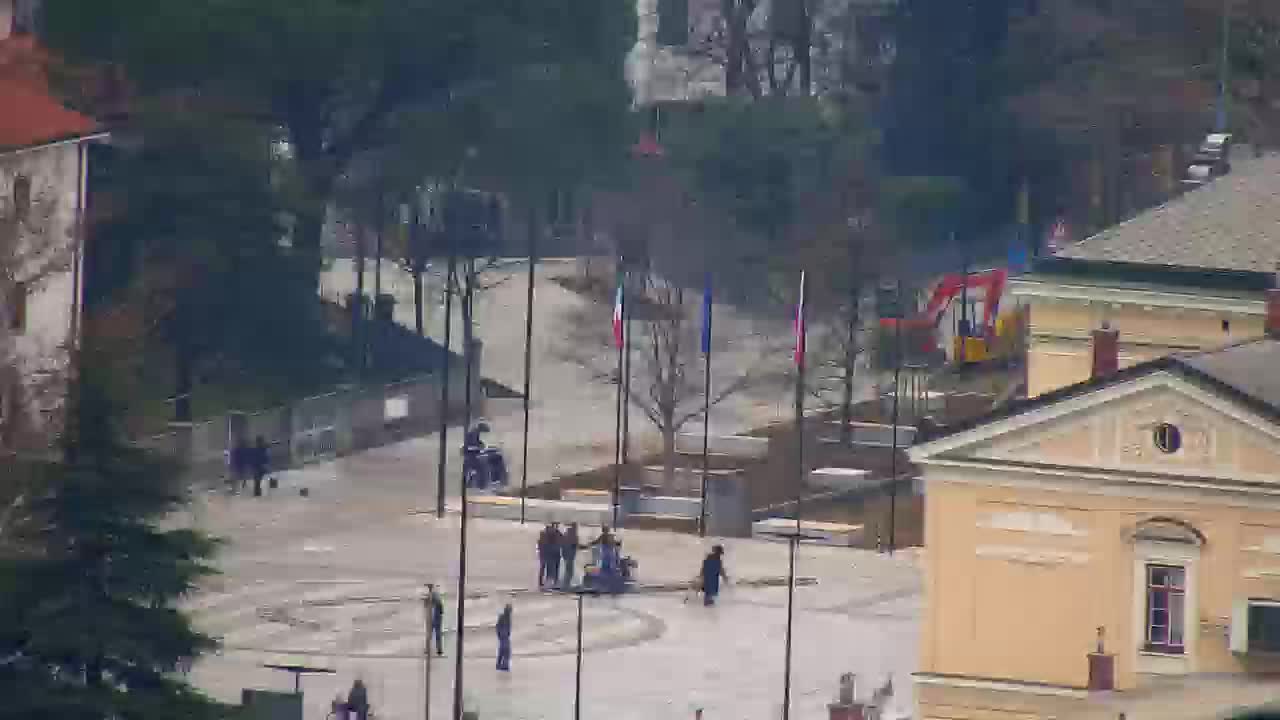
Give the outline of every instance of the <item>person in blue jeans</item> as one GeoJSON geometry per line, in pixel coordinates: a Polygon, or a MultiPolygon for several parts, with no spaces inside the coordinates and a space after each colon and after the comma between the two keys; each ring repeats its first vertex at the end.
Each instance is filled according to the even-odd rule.
{"type": "MultiPolygon", "coordinates": [[[[444,617],[444,607],[442,597],[434,584],[428,584],[429,593],[428,602],[430,613],[430,628],[435,641],[437,656],[443,656],[442,641],[442,636],[444,617]]],[[[430,638],[428,638],[428,653],[429,649],[430,638]]]]}
{"type": "Polygon", "coordinates": [[[497,666],[498,671],[510,671],[512,614],[512,605],[508,602],[499,615],[496,626],[496,631],[498,643],[497,666]]]}

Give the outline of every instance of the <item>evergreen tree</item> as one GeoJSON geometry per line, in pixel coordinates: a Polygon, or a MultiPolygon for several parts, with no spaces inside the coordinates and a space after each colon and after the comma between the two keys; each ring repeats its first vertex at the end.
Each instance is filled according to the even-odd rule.
{"type": "Polygon", "coordinates": [[[29,521],[7,530],[0,545],[0,687],[6,688],[0,716],[33,720],[159,720],[221,717],[223,708],[190,687],[178,671],[215,643],[195,630],[176,604],[213,570],[209,563],[216,543],[195,530],[162,530],[158,523],[186,500],[177,467],[123,441],[121,409],[114,398],[107,363],[85,357],[72,389],[60,457],[11,460],[14,472],[29,476],[37,491],[31,499],[29,521]]]}

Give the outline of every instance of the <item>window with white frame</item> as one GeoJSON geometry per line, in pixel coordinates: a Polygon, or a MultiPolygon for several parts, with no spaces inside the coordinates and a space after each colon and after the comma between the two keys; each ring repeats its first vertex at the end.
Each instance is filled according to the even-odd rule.
{"type": "Polygon", "coordinates": [[[1183,654],[1185,647],[1184,630],[1185,626],[1186,568],[1174,565],[1151,563],[1146,565],[1146,621],[1145,650],[1173,654],[1183,654]]]}

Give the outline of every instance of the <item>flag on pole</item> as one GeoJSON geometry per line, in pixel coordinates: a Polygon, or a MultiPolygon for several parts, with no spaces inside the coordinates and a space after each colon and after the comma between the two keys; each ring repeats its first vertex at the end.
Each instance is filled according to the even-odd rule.
{"type": "Polygon", "coordinates": [[[712,327],[712,296],[711,275],[709,271],[705,277],[704,285],[701,346],[702,353],[706,355],[710,353],[711,349],[712,327]]]}
{"type": "Polygon", "coordinates": [[[802,368],[804,364],[806,345],[805,309],[806,291],[805,272],[801,271],[799,299],[797,305],[794,325],[795,329],[795,365],[802,368]]]}
{"type": "Polygon", "coordinates": [[[620,266],[617,275],[617,279],[613,317],[613,331],[615,346],[620,349],[623,347],[624,335],[624,314],[623,310],[624,296],[624,275],[620,266]]]}

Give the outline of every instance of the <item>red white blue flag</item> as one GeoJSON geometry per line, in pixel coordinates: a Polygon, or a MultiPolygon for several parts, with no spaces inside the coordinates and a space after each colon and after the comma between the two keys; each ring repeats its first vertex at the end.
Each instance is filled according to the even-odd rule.
{"type": "Polygon", "coordinates": [[[613,331],[615,346],[620,349],[623,347],[624,337],[624,274],[620,268],[617,275],[614,310],[613,311],[613,331]]]}

